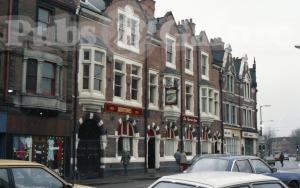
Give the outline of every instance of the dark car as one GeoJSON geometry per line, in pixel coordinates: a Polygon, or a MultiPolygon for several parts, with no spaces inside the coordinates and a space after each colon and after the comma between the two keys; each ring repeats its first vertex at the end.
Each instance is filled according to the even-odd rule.
{"type": "Polygon", "coordinates": [[[213,156],[202,156],[195,159],[193,163],[185,172],[189,173],[190,172],[213,171],[223,171],[242,172],[262,174],[278,178],[279,179],[291,188],[299,188],[300,182],[300,173],[281,172],[277,172],[277,169],[269,166],[265,161],[258,157],[250,156],[242,156],[220,155],[215,155],[213,156]]]}

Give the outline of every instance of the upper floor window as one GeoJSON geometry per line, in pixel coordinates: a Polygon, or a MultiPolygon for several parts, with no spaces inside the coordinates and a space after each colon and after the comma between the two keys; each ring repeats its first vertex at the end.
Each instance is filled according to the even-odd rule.
{"type": "Polygon", "coordinates": [[[244,96],[246,99],[250,99],[251,98],[251,94],[250,83],[246,82],[244,84],[244,88],[243,86],[244,90],[244,96]]]}
{"type": "Polygon", "coordinates": [[[140,21],[138,16],[134,14],[134,13],[133,9],[129,6],[127,6],[123,9],[119,8],[118,13],[118,46],[132,51],[138,53],[139,53],[139,23],[140,21]]]}
{"type": "Polygon", "coordinates": [[[235,84],[234,80],[234,76],[230,75],[227,75],[227,79],[226,77],[227,83],[227,91],[230,93],[234,94],[234,82],[235,84]]]}
{"type": "Polygon", "coordinates": [[[149,75],[149,101],[150,105],[157,106],[158,102],[158,77],[156,73],[150,72],[149,75]]]}
{"type": "Polygon", "coordinates": [[[202,88],[201,91],[201,112],[206,112],[204,113],[208,112],[207,107],[207,99],[208,101],[207,96],[207,90],[209,89],[205,88],[202,88]]]}
{"type": "Polygon", "coordinates": [[[237,119],[237,107],[235,105],[231,104],[225,104],[224,113],[224,121],[229,124],[236,125],[238,124],[237,119]]]}
{"type": "Polygon", "coordinates": [[[105,93],[105,52],[102,50],[97,48],[91,47],[84,47],[81,51],[82,57],[81,62],[82,62],[81,66],[82,74],[82,89],[84,90],[88,90],[91,92],[99,92],[103,94],[105,93]]]}
{"type": "Polygon", "coordinates": [[[141,86],[140,84],[141,80],[141,76],[140,71],[141,73],[140,67],[135,65],[132,65],[131,68],[131,99],[133,100],[140,101],[141,86]]]}
{"type": "Polygon", "coordinates": [[[175,60],[176,56],[175,49],[176,39],[172,37],[167,35],[166,38],[166,61],[167,59],[166,65],[169,67],[176,69],[176,62],[175,60]]]}
{"type": "Polygon", "coordinates": [[[186,111],[194,112],[193,111],[193,86],[189,84],[186,84],[186,92],[185,90],[186,94],[185,92],[186,96],[186,111]]]}
{"type": "Polygon", "coordinates": [[[201,52],[201,70],[202,78],[207,79],[208,81],[209,77],[209,58],[207,53],[201,52]]]}
{"type": "Polygon", "coordinates": [[[47,62],[44,62],[42,66],[42,78],[41,91],[43,95],[54,96],[55,94],[55,65],[51,63],[47,62]]]}
{"type": "Polygon", "coordinates": [[[193,74],[193,55],[192,48],[190,47],[186,47],[185,50],[185,72],[191,74],[193,74]]]}
{"type": "Polygon", "coordinates": [[[36,93],[37,87],[37,60],[33,59],[28,59],[27,64],[26,81],[26,92],[29,93],[36,93]]]}
{"type": "Polygon", "coordinates": [[[219,116],[219,93],[216,93],[215,91],[214,96],[214,114],[215,116],[219,116]]]}
{"type": "Polygon", "coordinates": [[[51,12],[49,10],[41,8],[38,8],[38,12],[37,21],[38,22],[37,31],[38,35],[46,36],[48,33],[48,28],[50,24],[50,14],[51,12]]]}
{"type": "Polygon", "coordinates": [[[114,96],[117,97],[124,98],[125,96],[125,64],[124,62],[117,60],[115,62],[115,67],[114,71],[115,75],[114,84],[114,96]]]}

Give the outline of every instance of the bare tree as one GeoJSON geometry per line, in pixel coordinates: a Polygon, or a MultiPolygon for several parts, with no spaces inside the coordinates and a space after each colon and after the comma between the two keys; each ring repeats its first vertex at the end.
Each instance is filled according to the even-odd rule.
{"type": "Polygon", "coordinates": [[[270,128],[269,126],[267,129],[266,127],[266,130],[263,136],[265,137],[266,143],[266,150],[265,155],[266,153],[269,157],[271,155],[272,151],[272,146],[273,138],[277,137],[276,136],[275,130],[270,128]]]}

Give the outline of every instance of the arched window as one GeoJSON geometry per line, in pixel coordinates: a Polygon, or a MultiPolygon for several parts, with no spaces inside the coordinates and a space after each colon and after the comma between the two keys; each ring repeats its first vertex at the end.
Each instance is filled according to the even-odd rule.
{"type": "Polygon", "coordinates": [[[134,133],[132,125],[130,122],[124,122],[120,124],[118,130],[118,135],[120,136],[118,142],[118,152],[119,156],[121,155],[123,150],[125,151],[129,151],[133,156],[132,142],[133,144],[133,133],[134,133]]]}
{"type": "Polygon", "coordinates": [[[176,142],[175,135],[174,131],[170,128],[167,128],[165,135],[165,140],[166,138],[165,143],[164,150],[165,156],[173,156],[175,152],[175,147],[176,142]]]}

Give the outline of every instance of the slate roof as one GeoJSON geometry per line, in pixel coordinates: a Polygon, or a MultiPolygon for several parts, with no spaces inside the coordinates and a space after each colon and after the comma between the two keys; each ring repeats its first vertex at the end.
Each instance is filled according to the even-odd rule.
{"type": "Polygon", "coordinates": [[[167,67],[162,71],[162,73],[167,74],[180,75],[180,74],[177,70],[167,67]]]}
{"type": "Polygon", "coordinates": [[[250,73],[252,80],[252,86],[256,87],[257,86],[256,77],[256,70],[252,68],[250,69],[250,73]]]}
{"type": "Polygon", "coordinates": [[[239,76],[240,69],[241,67],[241,63],[242,59],[237,58],[234,60],[234,64],[236,72],[236,74],[235,72],[237,79],[239,76]]]}
{"type": "Polygon", "coordinates": [[[213,83],[210,82],[210,81],[202,79],[199,84],[202,86],[205,86],[203,85],[208,86],[214,87],[213,83]]]}
{"type": "Polygon", "coordinates": [[[99,38],[95,36],[85,36],[81,38],[80,41],[81,44],[95,44],[102,47],[107,48],[107,45],[99,38]]]}
{"type": "Polygon", "coordinates": [[[225,52],[224,50],[221,50],[217,51],[213,51],[213,63],[219,66],[222,66],[224,54],[225,52]]]}

